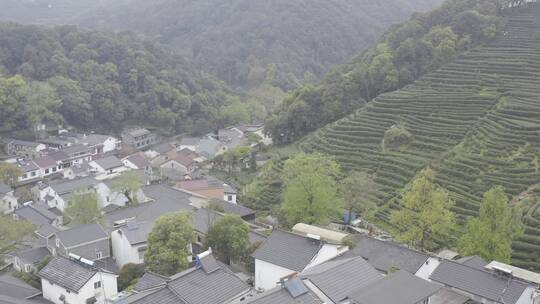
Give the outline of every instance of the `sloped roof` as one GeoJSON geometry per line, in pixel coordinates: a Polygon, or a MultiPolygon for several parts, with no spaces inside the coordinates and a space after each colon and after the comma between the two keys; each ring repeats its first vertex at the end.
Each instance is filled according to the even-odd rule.
{"type": "Polygon", "coordinates": [[[128,222],[128,224],[120,229],[127,239],[131,245],[134,245],[142,243],[147,242],[148,236],[151,231],[153,226],[153,222],[128,222]]]}
{"type": "Polygon", "coordinates": [[[488,263],[480,257],[476,255],[472,256],[462,257],[456,261],[464,265],[482,270],[483,270],[488,263]]]}
{"type": "Polygon", "coordinates": [[[5,184],[0,182],[0,194],[6,194],[10,192],[14,191],[11,187],[5,184]]]}
{"type": "Polygon", "coordinates": [[[219,263],[220,268],[208,273],[201,268],[193,269],[192,271],[183,273],[179,277],[174,276],[168,284],[169,288],[188,304],[199,304],[222,303],[249,290],[250,287],[227,269],[225,265],[219,263]]]}
{"type": "Polygon", "coordinates": [[[51,183],[50,186],[56,193],[61,194],[67,194],[79,189],[83,188],[87,188],[94,185],[99,182],[93,177],[89,176],[66,181],[63,180],[55,183],[51,183]]]}
{"type": "Polygon", "coordinates": [[[164,164],[170,161],[174,161],[186,167],[192,165],[196,163],[193,159],[185,155],[176,153],[167,160],[162,163],[164,164]]]}
{"type": "Polygon", "coordinates": [[[24,173],[39,170],[39,167],[32,161],[22,161],[17,163],[17,167],[24,173]]]}
{"type": "Polygon", "coordinates": [[[223,217],[222,215],[215,211],[208,209],[204,208],[200,208],[195,211],[193,215],[193,224],[195,230],[204,234],[207,234],[210,227],[223,217]]]}
{"type": "Polygon", "coordinates": [[[155,273],[149,272],[145,272],[141,278],[138,281],[134,288],[137,291],[142,291],[155,288],[162,285],[166,284],[166,283],[169,279],[170,278],[155,273]]]}
{"type": "MultiPolygon", "coordinates": [[[[14,277],[8,274],[0,275],[0,295],[11,297],[17,299],[24,299],[41,294],[41,291],[14,277]]],[[[1,299],[0,303],[2,303],[1,299]]]]}
{"type": "Polygon", "coordinates": [[[382,241],[363,235],[356,236],[357,242],[356,246],[352,249],[346,252],[342,257],[347,258],[355,256],[361,256],[370,264],[378,270],[386,273],[393,268],[405,270],[411,273],[415,274],[427,260],[429,255],[421,252],[415,251],[392,242],[382,241]]]}
{"type": "Polygon", "coordinates": [[[38,227],[52,223],[51,219],[48,218],[30,206],[23,206],[23,207],[16,209],[14,212],[18,217],[27,220],[33,224],[38,227]]]}
{"type": "Polygon", "coordinates": [[[130,135],[134,137],[136,137],[149,134],[151,133],[148,129],[142,128],[137,128],[139,129],[134,129],[127,132],[130,135]]]}
{"type": "Polygon", "coordinates": [[[33,159],[34,163],[41,168],[48,168],[53,167],[57,165],[57,160],[51,156],[47,155],[41,157],[33,159]]]}
{"type": "Polygon", "coordinates": [[[32,263],[36,263],[40,262],[51,253],[49,251],[46,247],[36,247],[38,248],[27,249],[29,250],[20,251],[15,254],[18,257],[22,260],[32,263]]]}
{"type": "Polygon", "coordinates": [[[257,259],[295,271],[301,272],[312,260],[317,254],[321,247],[320,241],[315,240],[299,235],[279,230],[274,230],[264,243],[254,252],[252,256],[257,259]]]}
{"type": "Polygon", "coordinates": [[[123,165],[123,164],[120,159],[119,159],[115,156],[110,156],[95,160],[94,161],[95,163],[105,170],[108,170],[116,168],[124,166],[123,165]]]}
{"type": "Polygon", "coordinates": [[[499,268],[503,268],[508,269],[512,271],[512,275],[517,278],[540,285],[540,273],[533,272],[528,270],[496,261],[493,261],[488,264],[483,266],[488,269],[499,268]]]}
{"type": "Polygon", "coordinates": [[[86,144],[89,146],[95,146],[103,143],[112,136],[99,134],[88,134],[90,135],[86,135],[86,137],[83,136],[80,140],[81,143],[86,144]]]}
{"type": "Polygon", "coordinates": [[[97,272],[97,270],[91,269],[68,259],[61,257],[56,257],[49,262],[39,273],[39,276],[47,280],[52,283],[60,286],[71,291],[78,292],[97,272]]]}
{"type": "Polygon", "coordinates": [[[340,303],[348,298],[351,293],[383,278],[381,274],[361,257],[348,258],[350,259],[334,260],[307,269],[301,275],[301,279],[307,279],[311,282],[328,297],[335,303],[340,303]]]}
{"type": "Polygon", "coordinates": [[[90,224],[82,225],[66,230],[55,232],[56,237],[61,240],[62,244],[66,247],[73,247],[81,244],[95,241],[103,239],[108,237],[108,235],[99,224],[95,223],[90,224]]]}
{"type": "Polygon", "coordinates": [[[526,283],[513,279],[505,278],[486,271],[467,266],[456,262],[444,260],[434,271],[430,277],[431,280],[469,293],[499,303],[502,299],[505,304],[515,304],[528,286],[526,283]]]}
{"type": "Polygon", "coordinates": [[[144,168],[149,165],[149,162],[146,157],[145,157],[143,152],[139,152],[126,157],[125,159],[132,163],[139,168],[139,169],[144,168]]]}
{"type": "Polygon", "coordinates": [[[324,304],[324,302],[320,299],[310,290],[306,293],[295,298],[286,290],[288,289],[278,286],[268,291],[254,297],[246,302],[246,304],[297,304],[324,304]]]}
{"type": "Polygon", "coordinates": [[[255,211],[247,207],[229,202],[221,200],[217,201],[216,202],[223,208],[223,212],[229,214],[234,214],[238,215],[242,217],[250,215],[255,214],[255,211]]]}
{"type": "Polygon", "coordinates": [[[382,279],[362,287],[349,296],[357,304],[416,304],[434,294],[442,288],[442,286],[427,281],[413,275],[406,271],[401,270],[382,279]]]}
{"type": "Polygon", "coordinates": [[[192,137],[185,137],[181,139],[180,145],[187,146],[193,146],[197,145],[200,141],[201,140],[200,138],[192,137]]]}

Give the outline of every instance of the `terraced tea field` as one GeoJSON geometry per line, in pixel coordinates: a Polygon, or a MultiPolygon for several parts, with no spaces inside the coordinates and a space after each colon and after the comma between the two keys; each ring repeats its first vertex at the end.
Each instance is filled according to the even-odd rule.
{"type": "MultiPolygon", "coordinates": [[[[383,207],[377,216],[383,221],[388,221],[391,208],[399,208],[396,195],[414,176],[421,169],[430,166],[438,172],[438,183],[450,191],[456,202],[455,210],[461,223],[468,215],[476,215],[482,194],[494,185],[504,185],[509,195],[516,196],[540,181],[540,5],[536,4],[530,8],[517,11],[510,17],[505,30],[489,45],[463,54],[458,59],[401,90],[382,95],[357,112],[314,133],[301,145],[306,151],[317,150],[333,155],[347,168],[367,171],[373,174],[382,192],[372,199],[383,207]],[[393,149],[383,148],[384,133],[394,126],[401,126],[413,135],[409,142],[393,149]]],[[[527,226],[526,235],[514,244],[515,252],[513,263],[540,271],[540,205],[529,206],[523,220],[527,226]]]]}

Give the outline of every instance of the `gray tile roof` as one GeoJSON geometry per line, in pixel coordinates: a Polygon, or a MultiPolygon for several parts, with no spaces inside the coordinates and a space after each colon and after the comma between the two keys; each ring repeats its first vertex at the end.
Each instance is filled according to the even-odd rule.
{"type": "Polygon", "coordinates": [[[280,286],[259,295],[247,301],[246,304],[296,304],[323,304],[324,302],[315,295],[312,291],[308,291],[308,293],[302,295],[295,298],[285,289],[280,286]]]}
{"type": "Polygon", "coordinates": [[[149,134],[152,133],[147,129],[143,128],[140,128],[136,129],[128,131],[128,133],[130,136],[137,137],[149,134]]]}
{"type": "Polygon", "coordinates": [[[0,294],[0,304],[51,304],[53,303],[46,300],[44,300],[41,296],[30,298],[32,299],[25,300],[27,299],[19,299],[12,297],[0,294]]]}
{"type": "Polygon", "coordinates": [[[12,191],[14,190],[9,186],[5,184],[0,182],[0,194],[6,194],[12,191]]]}
{"type": "Polygon", "coordinates": [[[425,263],[429,256],[427,254],[409,249],[396,243],[379,240],[363,235],[356,236],[357,242],[356,246],[344,254],[341,258],[347,258],[355,256],[362,256],[364,259],[378,270],[386,273],[393,268],[402,269],[414,274],[418,271],[421,266],[425,263]]]}
{"type": "Polygon", "coordinates": [[[34,248],[22,251],[17,252],[15,255],[25,262],[32,263],[32,264],[40,262],[51,253],[49,251],[46,247],[36,247],[38,248],[34,248]]]}
{"type": "Polygon", "coordinates": [[[214,202],[218,203],[223,209],[224,213],[240,215],[238,216],[243,217],[256,214],[255,213],[255,211],[247,207],[240,205],[221,200],[217,201],[214,202]]]}
{"type": "Polygon", "coordinates": [[[149,165],[149,162],[142,152],[138,152],[127,157],[125,159],[132,163],[140,169],[144,169],[145,167],[149,165]]]}
{"type": "Polygon", "coordinates": [[[56,257],[49,262],[39,273],[39,276],[54,284],[58,285],[70,291],[78,292],[97,272],[96,270],[81,265],[68,259],[61,257],[56,257]]]}
{"type": "Polygon", "coordinates": [[[208,229],[220,219],[224,216],[212,210],[204,208],[196,210],[193,215],[193,221],[194,229],[199,232],[204,234],[208,234],[208,229]]]}
{"type": "Polygon", "coordinates": [[[120,229],[127,239],[131,245],[141,244],[147,242],[148,236],[151,231],[153,226],[153,222],[128,222],[128,224],[120,229]]]}
{"type": "Polygon", "coordinates": [[[61,230],[50,224],[44,224],[40,226],[39,227],[36,232],[38,235],[43,237],[46,238],[59,231],[61,230]]]}
{"type": "Polygon", "coordinates": [[[0,275],[0,295],[11,297],[17,299],[24,299],[41,294],[41,291],[16,278],[15,278],[8,274],[0,275]]]}
{"type": "Polygon", "coordinates": [[[32,161],[22,161],[17,163],[17,167],[23,172],[21,173],[25,173],[33,171],[39,170],[39,167],[32,161]]]}
{"type": "Polygon", "coordinates": [[[456,261],[464,265],[472,267],[477,269],[484,270],[486,265],[488,265],[488,262],[487,262],[480,257],[475,255],[476,256],[470,256],[461,258],[456,261]]]}
{"type": "Polygon", "coordinates": [[[124,166],[123,165],[122,161],[115,156],[110,156],[99,159],[93,161],[105,170],[108,170],[120,167],[124,166]]]}
{"type": "Polygon", "coordinates": [[[89,146],[94,146],[102,144],[111,136],[99,134],[90,134],[85,137],[82,137],[80,140],[81,143],[86,144],[89,146]]]}
{"type": "MultiPolygon", "coordinates": [[[[161,288],[153,289],[128,297],[123,303],[152,304],[221,304],[245,292],[249,291],[250,287],[236,276],[221,263],[216,262],[219,267],[213,271],[208,273],[201,268],[195,267],[182,272],[169,278],[165,286],[161,288]]],[[[154,276],[149,278],[150,284],[161,281],[154,276]]]]}
{"type": "Polygon", "coordinates": [[[164,185],[150,185],[142,188],[143,193],[154,201],[146,203],[142,203],[135,206],[118,209],[105,215],[110,227],[116,221],[132,218],[139,222],[153,222],[160,216],[166,213],[182,211],[192,211],[193,208],[189,199],[191,196],[183,192],[164,185]]]}
{"type": "Polygon", "coordinates": [[[348,258],[350,259],[333,260],[310,268],[304,271],[301,276],[302,279],[307,279],[311,282],[329,298],[336,303],[346,300],[351,293],[383,278],[381,274],[361,257],[348,258]]]}
{"type": "Polygon", "coordinates": [[[356,304],[414,304],[418,303],[434,294],[443,287],[437,284],[431,283],[425,280],[415,276],[404,270],[401,270],[382,279],[360,288],[349,296],[356,304]]]}
{"type": "Polygon", "coordinates": [[[321,246],[320,242],[306,237],[275,229],[262,245],[254,252],[253,257],[266,262],[289,269],[300,272],[309,264],[319,251],[321,246]]]}
{"type": "Polygon", "coordinates": [[[203,156],[207,158],[213,158],[217,153],[222,146],[222,143],[214,139],[209,139],[205,138],[200,141],[198,147],[196,148],[196,152],[203,156]]]}
{"type": "Polygon", "coordinates": [[[254,231],[250,231],[249,234],[249,238],[250,244],[253,244],[257,242],[263,242],[266,240],[267,236],[263,234],[254,231]]]}
{"type": "Polygon", "coordinates": [[[30,206],[25,206],[15,210],[14,212],[19,218],[27,220],[33,224],[37,227],[39,227],[43,225],[47,225],[51,223],[51,219],[48,218],[30,206]]]}
{"type": "Polygon", "coordinates": [[[201,268],[192,271],[171,280],[168,284],[169,288],[181,297],[187,304],[216,304],[223,303],[247,291],[251,288],[221,264],[221,268],[212,272],[207,273],[201,268]]]}
{"type": "Polygon", "coordinates": [[[88,146],[85,146],[80,144],[76,144],[68,147],[63,148],[61,151],[65,153],[69,156],[71,156],[71,154],[77,154],[85,152],[89,153],[92,148],[88,146]]]}
{"type": "Polygon", "coordinates": [[[51,183],[50,186],[56,193],[60,194],[67,194],[71,193],[76,190],[84,188],[88,188],[97,184],[98,182],[94,177],[85,177],[77,178],[72,180],[64,181],[60,181],[55,183],[51,183]]]}
{"type": "Polygon", "coordinates": [[[181,139],[180,145],[187,146],[195,146],[199,143],[201,139],[200,138],[192,137],[185,137],[181,139]]]}
{"type": "Polygon", "coordinates": [[[61,241],[64,246],[68,248],[78,246],[78,245],[103,239],[109,237],[108,235],[100,225],[96,223],[81,225],[67,230],[59,231],[55,233],[56,237],[61,241]]]}
{"type": "Polygon", "coordinates": [[[140,292],[145,290],[152,289],[165,284],[169,279],[168,277],[162,276],[161,275],[150,272],[145,272],[143,276],[139,279],[137,283],[134,287],[135,290],[140,292]]]}
{"type": "Polygon", "coordinates": [[[430,276],[430,280],[440,283],[458,290],[461,290],[498,303],[512,304],[516,303],[519,298],[529,285],[514,279],[505,278],[486,271],[467,266],[453,261],[442,261],[441,263],[430,276]]]}

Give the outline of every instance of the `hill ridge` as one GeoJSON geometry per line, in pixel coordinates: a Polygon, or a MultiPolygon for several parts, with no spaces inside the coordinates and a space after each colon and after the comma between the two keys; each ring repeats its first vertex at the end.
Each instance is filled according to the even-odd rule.
{"type": "MultiPolygon", "coordinates": [[[[540,28],[540,5],[532,3],[528,9],[519,9],[509,17],[506,27],[493,42],[460,55],[457,59],[400,90],[381,95],[355,113],[323,128],[311,135],[301,146],[306,150],[318,150],[335,156],[346,168],[363,170],[372,173],[384,194],[371,198],[381,205],[388,203],[377,215],[380,220],[387,222],[390,211],[399,207],[398,198],[399,191],[412,179],[417,171],[431,165],[437,172],[437,182],[450,191],[456,202],[455,210],[461,222],[467,216],[476,214],[483,193],[492,186],[500,184],[506,187],[508,193],[513,196],[519,195],[530,186],[540,183],[540,177],[538,161],[540,157],[540,101],[540,34],[534,30],[540,28]],[[396,148],[385,148],[382,144],[386,132],[394,126],[402,128],[411,134],[412,139],[396,148]]],[[[515,250],[514,261],[516,265],[540,269],[540,256],[534,250],[540,250],[540,238],[534,234],[540,226],[540,214],[537,202],[525,212],[530,216],[525,236],[514,244],[515,250]]]]}

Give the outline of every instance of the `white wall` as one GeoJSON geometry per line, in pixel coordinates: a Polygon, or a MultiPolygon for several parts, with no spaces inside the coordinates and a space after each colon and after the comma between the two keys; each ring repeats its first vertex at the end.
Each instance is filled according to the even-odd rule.
{"type": "Polygon", "coordinates": [[[276,287],[280,280],[282,278],[295,272],[295,271],[278,266],[261,260],[255,259],[255,288],[258,290],[268,290],[276,287]]]}
{"type": "Polygon", "coordinates": [[[124,235],[120,233],[120,230],[116,230],[111,233],[111,237],[113,254],[116,260],[117,265],[121,268],[126,264],[131,263],[140,264],[144,262],[144,258],[140,258],[138,248],[142,246],[146,246],[146,244],[142,244],[137,246],[131,246],[131,245],[124,235]]]}
{"type": "Polygon", "coordinates": [[[61,295],[65,295],[65,303],[76,304],[77,303],[86,303],[86,300],[95,296],[98,304],[105,304],[107,299],[111,299],[117,295],[117,281],[116,276],[108,273],[98,272],[81,288],[78,293],[72,292],[67,292],[62,286],[55,285],[44,279],[41,279],[42,283],[43,297],[48,300],[56,304],[65,304],[61,301],[59,299],[61,295]],[[94,289],[94,283],[98,281],[102,282],[102,287],[98,289],[94,289]]]}
{"type": "Polygon", "coordinates": [[[103,149],[103,153],[105,153],[113,151],[117,149],[117,145],[118,141],[116,138],[110,137],[102,144],[104,144],[103,149]]]}
{"type": "Polygon", "coordinates": [[[417,276],[425,280],[429,280],[429,278],[433,272],[440,264],[440,262],[438,258],[429,257],[427,260],[420,268],[415,274],[417,276]]]}
{"type": "Polygon", "coordinates": [[[51,201],[47,202],[49,207],[51,208],[55,207],[59,209],[60,211],[64,212],[65,208],[67,208],[67,202],[65,202],[50,186],[40,191],[40,200],[44,200],[44,198],[47,194],[55,198],[51,201]]]}
{"type": "Polygon", "coordinates": [[[516,303],[517,304],[533,304],[534,302],[534,288],[532,287],[528,287],[523,293],[516,303]]]}
{"type": "Polygon", "coordinates": [[[224,200],[234,204],[237,204],[237,195],[235,194],[229,194],[225,193],[224,196],[224,200]],[[231,196],[231,200],[229,200],[229,196],[231,196]]]}
{"type": "Polygon", "coordinates": [[[8,214],[13,212],[15,209],[19,207],[18,200],[13,194],[13,192],[11,192],[1,197],[0,198],[0,214],[5,213],[3,214],[8,214]]]}
{"type": "Polygon", "coordinates": [[[118,192],[114,192],[104,183],[98,183],[95,187],[96,193],[98,197],[99,208],[103,208],[111,204],[114,204],[120,206],[125,206],[128,200],[124,194],[118,192]]]}
{"type": "Polygon", "coordinates": [[[349,247],[345,246],[341,246],[329,244],[324,244],[318,253],[313,259],[306,267],[305,269],[318,265],[327,261],[347,251],[349,247]]]}

